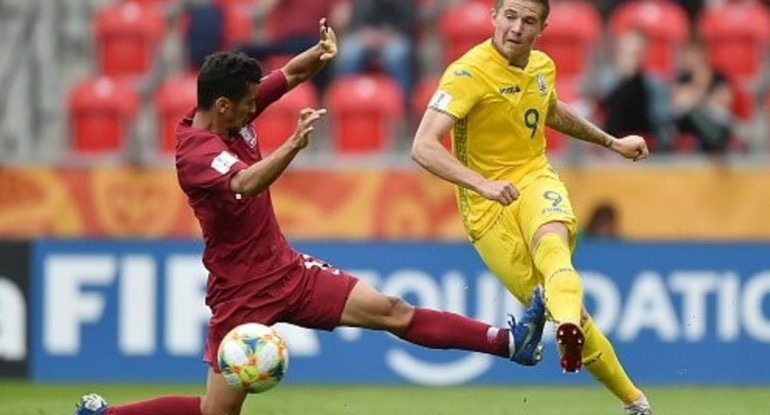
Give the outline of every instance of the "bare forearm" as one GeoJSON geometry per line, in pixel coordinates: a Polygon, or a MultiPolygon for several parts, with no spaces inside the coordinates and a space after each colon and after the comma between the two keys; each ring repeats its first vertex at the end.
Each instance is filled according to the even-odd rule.
{"type": "Polygon", "coordinates": [[[269,156],[241,171],[232,179],[231,188],[234,192],[241,193],[251,196],[258,194],[268,188],[285,170],[298,153],[300,149],[293,146],[287,141],[269,156]]]}
{"type": "Polygon", "coordinates": [[[610,147],[614,138],[586,119],[575,112],[572,108],[560,101],[559,100],[554,108],[550,113],[546,121],[547,126],[574,138],[584,141],[594,143],[606,147],[610,147]]]}
{"type": "Polygon", "coordinates": [[[309,79],[326,65],[326,61],[322,61],[320,57],[323,53],[323,49],[318,44],[292,58],[282,69],[288,80],[294,78],[299,83],[303,82],[309,79]]]}
{"type": "Polygon", "coordinates": [[[483,176],[465,166],[454,157],[436,140],[425,140],[427,141],[413,147],[411,154],[412,159],[425,169],[447,181],[466,188],[476,191],[484,180],[483,176]]]}

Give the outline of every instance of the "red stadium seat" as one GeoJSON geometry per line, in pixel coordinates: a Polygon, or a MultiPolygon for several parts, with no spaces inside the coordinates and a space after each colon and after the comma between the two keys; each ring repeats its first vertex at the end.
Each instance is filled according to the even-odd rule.
{"type": "Polygon", "coordinates": [[[166,79],[158,90],[155,97],[156,112],[157,116],[156,120],[158,129],[159,149],[166,154],[173,154],[176,146],[176,137],[175,133],[176,127],[181,118],[189,111],[197,105],[197,77],[194,73],[166,79]]]}
{"type": "Polygon", "coordinates": [[[270,153],[280,146],[296,130],[298,118],[301,109],[308,107],[318,108],[318,94],[312,83],[306,82],[298,85],[291,91],[265,109],[257,118],[254,123],[258,136],[260,149],[264,155],[270,153]]]}
{"type": "Polygon", "coordinates": [[[385,150],[390,138],[393,127],[402,115],[402,92],[397,82],[385,76],[356,75],[335,80],[329,88],[327,95],[327,105],[330,112],[336,150],[341,153],[352,154],[360,154],[375,153],[385,150]]]}
{"type": "Polygon", "coordinates": [[[269,56],[264,59],[260,60],[260,66],[267,72],[280,69],[288,63],[294,56],[290,55],[276,55],[272,56],[269,56]]]}
{"type": "Polygon", "coordinates": [[[570,77],[579,76],[586,73],[592,55],[600,39],[601,27],[601,19],[599,13],[592,4],[585,1],[575,0],[577,1],[561,1],[552,3],[548,27],[537,41],[536,47],[547,53],[555,62],[560,77],[570,77]]]}
{"type": "MultiPolygon", "coordinates": [[[[420,81],[415,87],[412,104],[413,115],[415,120],[419,121],[422,117],[427,108],[428,104],[439,85],[440,77],[436,76],[432,76],[420,81]]],[[[447,149],[451,149],[451,139],[450,135],[448,135],[442,139],[442,143],[447,149]]]]}
{"type": "Polygon", "coordinates": [[[630,29],[643,29],[648,39],[647,54],[644,66],[649,70],[653,71],[666,78],[672,78],[675,68],[675,58],[688,40],[690,28],[689,21],[685,11],[677,3],[665,0],[636,0],[623,3],[614,10],[609,19],[610,32],[615,37],[630,29]]]}
{"type": "Polygon", "coordinates": [[[153,5],[163,7],[169,5],[175,1],[176,0],[128,0],[126,1],[131,1],[142,4],[143,5],[153,5]]]}
{"type": "Polygon", "coordinates": [[[443,11],[439,19],[439,31],[443,44],[444,63],[448,64],[459,58],[475,45],[491,37],[493,33],[493,28],[489,6],[476,2],[456,2],[443,11]]]}
{"type": "Polygon", "coordinates": [[[127,82],[121,81],[105,76],[101,76],[86,79],[77,84],[70,92],[68,105],[70,122],[73,140],[73,146],[76,151],[83,154],[95,154],[115,152],[120,150],[127,137],[136,114],[139,102],[138,94],[131,88],[127,82]]]}
{"type": "Polygon", "coordinates": [[[223,8],[224,20],[224,36],[225,48],[228,49],[241,44],[251,43],[254,30],[254,22],[252,16],[252,11],[256,2],[245,0],[220,2],[223,8]]]}
{"type": "Polygon", "coordinates": [[[95,27],[99,66],[105,74],[113,76],[131,76],[144,74],[152,66],[157,48],[165,33],[165,22],[161,12],[158,7],[131,1],[113,3],[100,10],[96,16],[95,27]]]}
{"type": "Polygon", "coordinates": [[[417,84],[414,89],[412,105],[413,116],[417,120],[421,119],[431,99],[439,84],[440,78],[439,76],[432,76],[421,80],[417,84]]]}
{"type": "Polygon", "coordinates": [[[493,8],[494,6],[495,0],[472,0],[470,1],[484,5],[488,10],[493,8]]]}
{"type": "Polygon", "coordinates": [[[698,18],[698,31],[705,42],[711,63],[720,70],[726,73],[730,78],[740,82],[753,81],[762,71],[765,63],[766,53],[770,45],[770,12],[761,3],[746,1],[733,1],[705,8],[698,18]]]}
{"type": "Polygon", "coordinates": [[[217,3],[223,5],[235,3],[249,3],[253,5],[259,3],[263,0],[213,0],[214,3],[217,3]]]}

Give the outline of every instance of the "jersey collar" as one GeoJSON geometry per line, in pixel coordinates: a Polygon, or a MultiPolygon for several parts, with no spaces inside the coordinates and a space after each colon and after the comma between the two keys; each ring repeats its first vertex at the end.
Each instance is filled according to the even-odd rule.
{"type": "Polygon", "coordinates": [[[527,73],[527,69],[530,65],[531,61],[531,55],[526,67],[524,68],[520,68],[510,63],[494,46],[491,37],[484,45],[484,50],[486,54],[490,57],[492,61],[501,66],[509,70],[519,73],[527,73]]]}

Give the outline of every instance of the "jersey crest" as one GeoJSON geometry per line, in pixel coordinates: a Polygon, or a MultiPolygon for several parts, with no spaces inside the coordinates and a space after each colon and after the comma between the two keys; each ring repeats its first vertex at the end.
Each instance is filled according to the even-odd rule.
{"type": "Polygon", "coordinates": [[[542,73],[538,73],[536,76],[536,80],[541,96],[546,96],[547,94],[548,87],[546,82],[545,77],[542,73]]]}
{"type": "Polygon", "coordinates": [[[251,127],[252,126],[247,125],[242,128],[239,133],[250,148],[256,148],[257,144],[257,139],[256,134],[251,127]]]}

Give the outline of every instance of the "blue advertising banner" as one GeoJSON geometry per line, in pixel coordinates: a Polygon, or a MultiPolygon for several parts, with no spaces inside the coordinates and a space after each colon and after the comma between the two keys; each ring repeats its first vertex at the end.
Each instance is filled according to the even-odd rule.
{"type": "Polygon", "coordinates": [[[28,290],[30,259],[29,260],[30,244],[24,241],[0,241],[0,378],[11,377],[21,378],[27,376],[29,355],[28,344],[28,301],[29,297],[28,290]]]}
{"type": "MultiPolygon", "coordinates": [[[[770,365],[765,364],[770,340],[770,244],[638,243],[601,243],[584,241],[579,247],[574,261],[583,278],[586,306],[613,343],[629,374],[643,384],[770,384],[770,365]]],[[[204,304],[206,272],[200,261],[202,246],[196,241],[77,241],[40,241],[34,247],[31,311],[32,319],[32,378],[47,381],[203,381],[207,368],[201,361],[209,312],[204,304]]],[[[551,329],[546,328],[546,359],[536,368],[522,368],[502,359],[468,352],[427,350],[406,343],[390,334],[351,328],[338,329],[331,333],[311,331],[280,323],[277,328],[288,341],[291,357],[287,383],[413,383],[430,385],[591,382],[590,375],[562,376],[551,329]]],[[[462,313],[502,327],[508,313],[521,314],[521,307],[488,271],[468,243],[366,243],[316,242],[294,244],[299,251],[321,258],[370,282],[382,292],[403,297],[413,304],[462,313]]]]}

